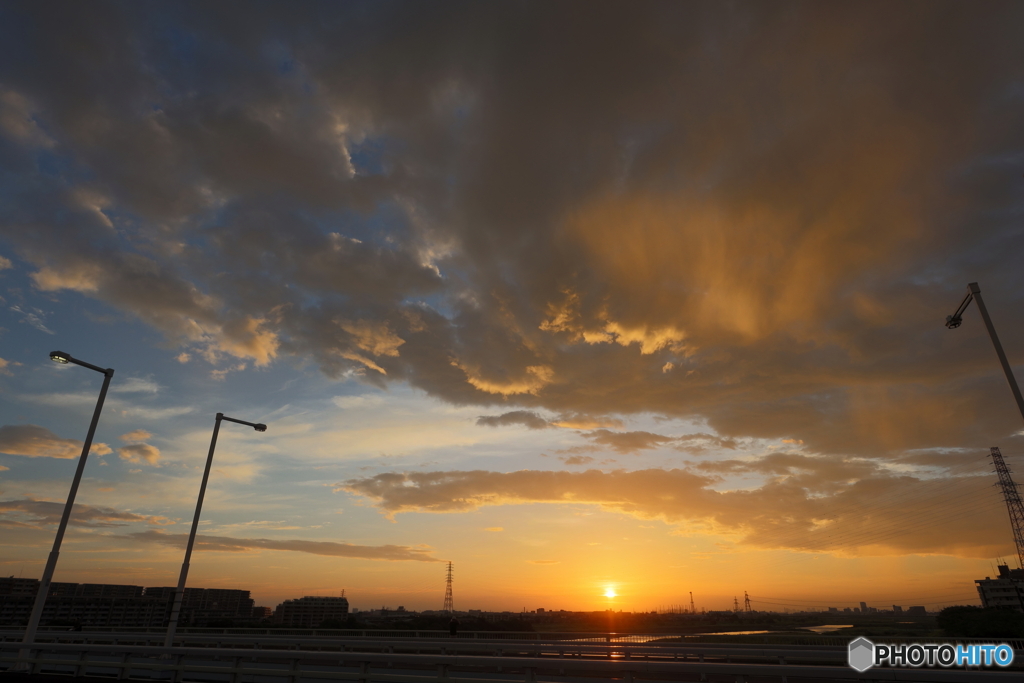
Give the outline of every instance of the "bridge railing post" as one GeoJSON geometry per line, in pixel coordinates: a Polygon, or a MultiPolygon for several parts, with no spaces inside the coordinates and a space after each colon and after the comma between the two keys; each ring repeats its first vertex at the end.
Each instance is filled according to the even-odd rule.
{"type": "MultiPolygon", "coordinates": [[[[131,655],[128,653],[124,653],[121,658],[120,668],[118,674],[118,679],[120,680],[129,679],[131,672],[131,655]]],[[[79,676],[85,676],[84,667],[83,666],[83,671],[79,676]]]]}
{"type": "Polygon", "coordinates": [[[87,651],[83,651],[79,655],[77,659],[73,674],[76,678],[81,677],[84,673],[85,663],[87,659],[87,651]]]}

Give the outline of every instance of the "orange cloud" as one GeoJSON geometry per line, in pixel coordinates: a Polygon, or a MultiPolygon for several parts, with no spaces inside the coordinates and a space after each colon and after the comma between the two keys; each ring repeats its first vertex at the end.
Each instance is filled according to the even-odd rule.
{"type": "Polygon", "coordinates": [[[118,449],[118,453],[120,458],[132,463],[138,463],[145,462],[151,465],[158,465],[160,458],[160,450],[152,445],[144,443],[132,443],[118,449]]]}
{"type": "MultiPolygon", "coordinates": [[[[56,524],[61,519],[65,503],[28,499],[0,501],[0,526],[36,526],[44,524],[56,524]]],[[[167,517],[143,515],[101,506],[94,506],[76,503],[73,507],[69,525],[92,528],[104,528],[121,526],[134,522],[142,522],[158,525],[173,524],[167,517]]]]}
{"type": "MultiPolygon", "coordinates": [[[[83,442],[73,439],[62,439],[47,429],[36,425],[27,424],[23,425],[5,425],[0,428],[0,452],[30,457],[46,457],[68,459],[77,457],[82,453],[83,442]]],[[[103,443],[94,442],[89,452],[99,455],[111,453],[110,447],[103,443]]]]}
{"type": "Polygon", "coordinates": [[[714,533],[728,536],[747,546],[845,554],[939,553],[985,558],[1006,549],[1007,537],[994,526],[1005,512],[996,496],[991,495],[991,477],[981,470],[948,474],[944,476],[896,474],[872,461],[836,459],[779,453],[748,461],[731,461],[703,464],[703,473],[677,469],[661,469],[570,472],[524,470],[508,473],[477,471],[387,473],[338,483],[335,489],[368,498],[387,515],[416,512],[453,513],[472,511],[485,506],[546,503],[594,505],[645,519],[658,519],[678,527],[679,533],[714,533]],[[767,478],[754,489],[719,490],[717,472],[758,474],[767,478]],[[957,509],[948,508],[949,497],[963,501],[957,509]]]}
{"type": "MultiPolygon", "coordinates": [[[[440,560],[431,556],[429,549],[397,545],[365,546],[335,542],[296,540],[280,540],[249,538],[239,538],[205,535],[196,535],[196,548],[201,550],[227,552],[241,552],[257,550],[273,550],[299,552],[325,556],[396,561],[440,562],[440,560]]],[[[170,534],[157,530],[127,534],[132,540],[152,542],[184,549],[188,538],[188,534],[170,534]]]]}

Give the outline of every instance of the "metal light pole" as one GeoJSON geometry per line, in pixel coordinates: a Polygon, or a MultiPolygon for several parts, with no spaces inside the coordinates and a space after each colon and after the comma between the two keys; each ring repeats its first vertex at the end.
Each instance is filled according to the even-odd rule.
{"type": "Polygon", "coordinates": [[[954,314],[947,316],[946,321],[946,327],[953,330],[962,324],[962,316],[972,300],[976,300],[981,314],[1001,365],[1021,415],[1024,419],[1024,399],[1022,395],[1002,347],[981,295],[978,282],[967,284],[968,293],[954,314]]]}
{"type": "Polygon", "coordinates": [[[218,412],[216,416],[215,425],[197,502],[195,513],[177,586],[175,591],[174,600],[164,644],[165,648],[172,646],[179,616],[192,553],[213,458],[221,422],[225,420],[253,427],[257,432],[266,432],[267,426],[263,423],[253,423],[228,417],[218,412]]]}
{"type": "MultiPolygon", "coordinates": [[[[52,548],[47,560],[22,642],[26,646],[19,651],[19,659],[27,660],[30,652],[29,646],[34,642],[36,633],[42,614],[66,529],[81,480],[105,398],[114,370],[110,368],[105,369],[74,358],[69,354],[59,351],[52,351],[50,355],[51,360],[63,364],[76,364],[104,374],[104,380],[78,463],[76,471],[57,531],[52,548]]],[[[23,670],[29,668],[28,662],[22,661],[15,665],[15,670],[23,670]]]]}

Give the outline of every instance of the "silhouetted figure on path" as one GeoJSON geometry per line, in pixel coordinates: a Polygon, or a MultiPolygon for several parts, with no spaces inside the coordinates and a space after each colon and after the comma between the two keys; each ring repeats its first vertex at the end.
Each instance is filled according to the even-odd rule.
{"type": "Polygon", "coordinates": [[[453,616],[449,623],[449,627],[450,635],[453,637],[457,635],[457,631],[459,626],[459,622],[457,618],[453,616]]]}

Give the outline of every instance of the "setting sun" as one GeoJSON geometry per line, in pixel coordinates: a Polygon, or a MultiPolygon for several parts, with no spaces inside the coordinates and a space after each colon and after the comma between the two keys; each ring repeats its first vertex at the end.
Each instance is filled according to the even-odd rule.
{"type": "Polygon", "coordinates": [[[605,590],[604,595],[605,597],[611,599],[617,597],[617,594],[613,587],[609,587],[605,590]]]}

